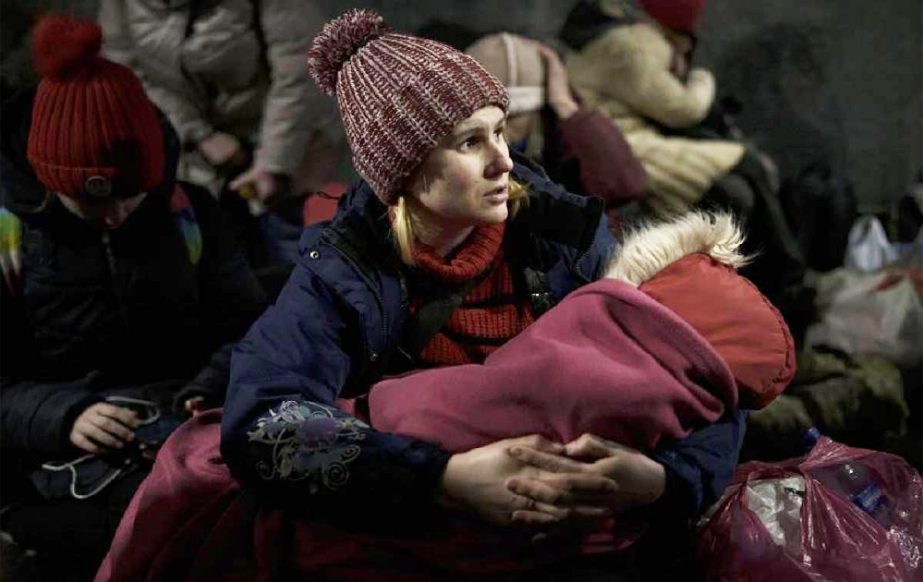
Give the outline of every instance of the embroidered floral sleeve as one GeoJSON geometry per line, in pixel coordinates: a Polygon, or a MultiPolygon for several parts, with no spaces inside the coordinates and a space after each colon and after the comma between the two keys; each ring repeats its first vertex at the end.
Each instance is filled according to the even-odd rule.
{"type": "Polygon", "coordinates": [[[254,429],[247,433],[249,442],[271,446],[271,462],[262,461],[256,466],[260,475],[265,480],[278,480],[307,481],[309,493],[314,494],[322,490],[335,491],[348,481],[350,473],[348,465],[358,457],[362,450],[360,444],[366,437],[369,426],[333,407],[317,403],[290,400],[284,402],[275,410],[270,410],[269,415],[259,418],[254,429]]]}

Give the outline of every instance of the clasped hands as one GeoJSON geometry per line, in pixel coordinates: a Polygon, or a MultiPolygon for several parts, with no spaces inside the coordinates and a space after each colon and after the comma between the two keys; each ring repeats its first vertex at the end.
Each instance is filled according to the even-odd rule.
{"type": "Polygon", "coordinates": [[[586,530],[595,526],[601,519],[633,507],[652,503],[662,495],[665,487],[665,470],[662,466],[639,451],[590,434],[586,434],[566,444],[555,443],[538,435],[503,440],[451,457],[437,492],[437,502],[447,507],[470,511],[495,524],[519,526],[543,532],[586,530]]]}

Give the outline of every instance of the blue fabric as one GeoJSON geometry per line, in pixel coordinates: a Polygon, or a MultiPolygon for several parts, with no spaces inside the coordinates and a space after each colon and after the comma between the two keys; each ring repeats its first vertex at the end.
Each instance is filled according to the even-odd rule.
{"type": "MultiPolygon", "coordinates": [[[[400,270],[393,267],[395,256],[388,234],[386,213],[368,185],[361,182],[348,193],[334,221],[306,229],[300,242],[300,259],[275,305],[269,308],[235,349],[222,429],[222,451],[233,473],[242,480],[302,506],[333,494],[348,496],[350,506],[372,496],[378,508],[387,502],[398,506],[430,498],[450,455],[428,443],[380,432],[347,419],[347,415],[332,407],[336,398],[360,395],[387,370],[387,362],[397,348],[407,311],[407,297],[400,270]],[[331,487],[322,475],[336,462],[346,477],[331,487]],[[329,433],[332,426],[348,427],[350,438],[319,439],[308,436],[329,433]],[[300,455],[307,451],[327,459],[330,466],[306,463],[300,455]],[[298,409],[302,414],[285,425],[276,419],[284,410],[298,409]],[[275,435],[284,434],[284,445],[266,438],[260,427],[272,426],[275,435]],[[305,428],[302,423],[320,423],[324,426],[305,428]],[[289,447],[280,457],[278,447],[289,447]]],[[[534,244],[526,263],[540,266],[556,302],[581,285],[599,278],[616,243],[608,228],[600,201],[570,194],[548,180],[539,167],[517,163],[513,175],[533,192],[529,206],[512,220],[506,234],[525,228],[534,244]]],[[[721,486],[720,478],[704,486],[701,478],[729,474],[735,463],[740,434],[725,425],[696,432],[676,446],[676,455],[666,455],[663,462],[685,481],[695,499],[702,499],[699,490],[721,486]],[[700,445],[704,447],[701,456],[689,452],[700,445]],[[700,472],[686,469],[691,462],[700,472]]]]}
{"type": "Polygon", "coordinates": [[[265,212],[257,220],[264,242],[271,263],[296,263],[299,256],[298,250],[302,228],[288,222],[280,216],[273,212],[265,212]]]}
{"type": "Polygon", "coordinates": [[[678,442],[663,444],[651,457],[662,464],[672,473],[671,478],[682,483],[682,490],[676,492],[677,499],[668,500],[680,515],[693,516],[718,500],[733,477],[745,430],[747,413],[741,410],[730,414],[713,424],[699,429],[678,442]]]}

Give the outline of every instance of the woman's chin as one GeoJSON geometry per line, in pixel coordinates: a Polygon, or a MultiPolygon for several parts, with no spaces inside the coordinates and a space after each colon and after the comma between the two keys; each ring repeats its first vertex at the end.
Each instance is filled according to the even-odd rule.
{"type": "Polygon", "coordinates": [[[492,205],[481,212],[479,217],[482,225],[489,225],[498,224],[506,221],[509,215],[508,205],[504,203],[505,204],[492,205]]]}

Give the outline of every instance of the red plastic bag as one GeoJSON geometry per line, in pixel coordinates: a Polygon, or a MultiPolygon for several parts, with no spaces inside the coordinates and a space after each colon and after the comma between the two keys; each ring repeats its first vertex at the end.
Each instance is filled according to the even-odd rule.
{"type": "Polygon", "coordinates": [[[808,455],[779,463],[750,462],[739,467],[733,481],[698,537],[697,555],[709,580],[757,581],[904,581],[923,580],[923,478],[901,458],[887,453],[849,447],[822,437],[808,455]],[[841,493],[830,489],[814,477],[826,469],[840,467],[845,463],[862,465],[879,486],[888,503],[888,519],[881,525],[841,493]],[[793,476],[801,476],[788,483],[803,483],[803,494],[796,486],[786,491],[794,497],[800,497],[800,511],[795,511],[793,519],[786,520],[782,503],[774,516],[751,509],[758,486],[775,486],[793,476]]]}

